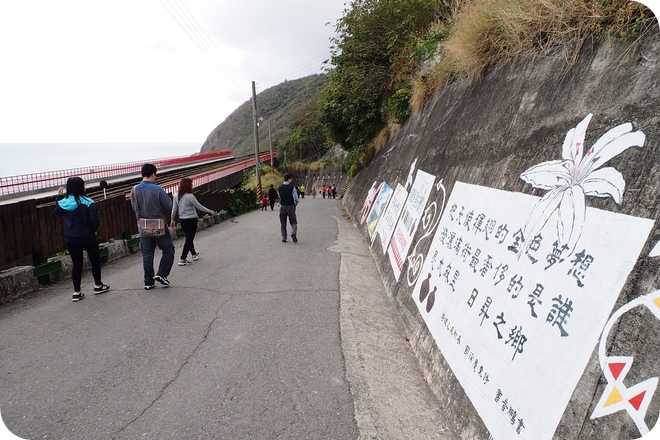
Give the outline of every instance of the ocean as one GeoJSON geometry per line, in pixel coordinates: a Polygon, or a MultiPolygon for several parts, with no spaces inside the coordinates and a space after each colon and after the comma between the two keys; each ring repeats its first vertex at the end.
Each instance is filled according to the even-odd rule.
{"type": "Polygon", "coordinates": [[[146,161],[171,157],[188,156],[200,152],[202,144],[195,142],[143,142],[139,143],[0,143],[0,177],[12,176],[82,167],[138,161],[146,161]]]}

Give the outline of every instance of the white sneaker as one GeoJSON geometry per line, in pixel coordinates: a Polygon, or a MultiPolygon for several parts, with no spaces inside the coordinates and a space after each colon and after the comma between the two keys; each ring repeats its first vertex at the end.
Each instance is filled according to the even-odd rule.
{"type": "Polygon", "coordinates": [[[200,253],[197,253],[192,255],[192,260],[195,261],[199,259],[200,257],[200,253]]]}
{"type": "Polygon", "coordinates": [[[178,261],[178,265],[180,266],[184,266],[192,264],[189,260],[185,259],[181,259],[178,261]]]}

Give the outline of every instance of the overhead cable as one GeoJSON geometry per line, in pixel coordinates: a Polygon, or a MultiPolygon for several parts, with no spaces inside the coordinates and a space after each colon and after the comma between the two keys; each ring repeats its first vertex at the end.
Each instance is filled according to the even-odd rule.
{"type": "Polygon", "coordinates": [[[216,51],[215,54],[209,44],[210,40],[202,28],[203,35],[191,25],[192,21],[185,16],[185,12],[177,5],[176,9],[170,2],[172,0],[161,0],[161,3],[179,25],[193,41],[206,55],[210,57],[211,62],[224,74],[226,78],[236,86],[242,93],[249,93],[247,86],[249,82],[243,78],[234,70],[221,61],[218,55],[219,52],[214,45],[216,51]],[[206,35],[206,41],[203,36],[206,35]]]}

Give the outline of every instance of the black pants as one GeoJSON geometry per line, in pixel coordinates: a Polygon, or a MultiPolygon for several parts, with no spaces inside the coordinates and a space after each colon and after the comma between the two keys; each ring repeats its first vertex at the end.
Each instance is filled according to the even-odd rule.
{"type": "Polygon", "coordinates": [[[87,252],[91,265],[92,274],[96,285],[101,285],[101,264],[98,244],[97,242],[81,244],[67,242],[67,248],[72,260],[72,279],[75,292],[81,292],[81,282],[83,267],[83,250],[87,252]]]}
{"type": "Polygon", "coordinates": [[[274,210],[274,208],[276,200],[275,198],[273,198],[269,199],[269,201],[271,210],[274,210]]]}
{"type": "Polygon", "coordinates": [[[180,223],[186,239],[182,250],[181,259],[186,259],[189,251],[193,255],[197,254],[196,253],[193,242],[196,234],[198,222],[197,217],[192,219],[180,219],[180,223]]]}

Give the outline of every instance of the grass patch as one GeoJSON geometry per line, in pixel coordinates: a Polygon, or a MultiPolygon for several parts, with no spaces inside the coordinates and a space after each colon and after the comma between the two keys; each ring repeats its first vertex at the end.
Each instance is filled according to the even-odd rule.
{"type": "Polygon", "coordinates": [[[470,77],[477,77],[483,74],[488,67],[528,52],[546,51],[570,41],[577,42],[573,60],[585,40],[590,37],[606,35],[617,38],[639,37],[642,28],[641,23],[651,16],[649,9],[638,2],[623,0],[469,0],[462,2],[449,35],[442,45],[441,60],[427,77],[431,79],[427,85],[426,94],[446,84],[446,79],[454,76],[458,73],[470,77]]]}

